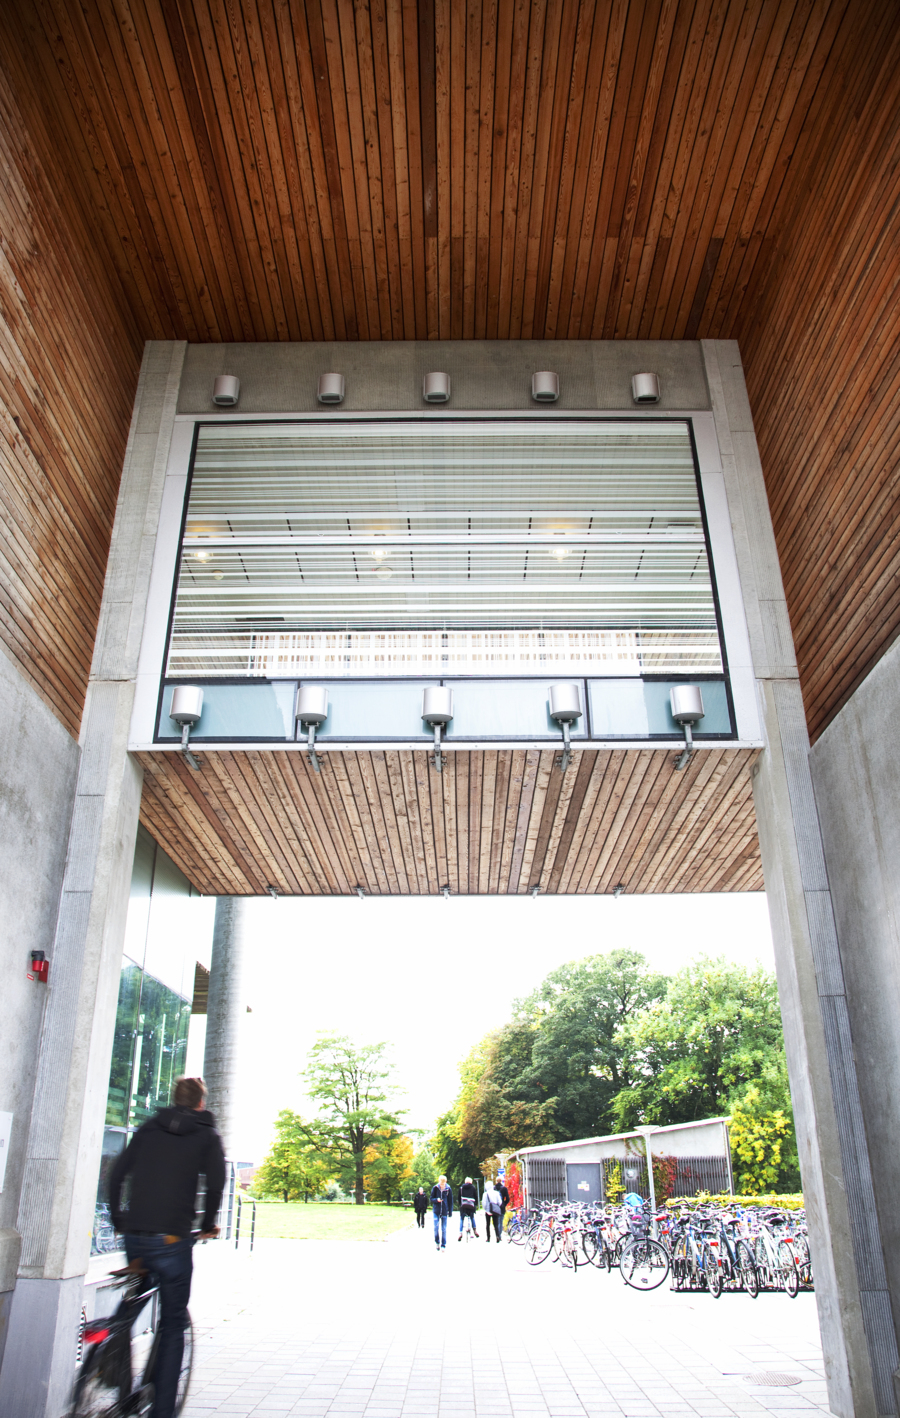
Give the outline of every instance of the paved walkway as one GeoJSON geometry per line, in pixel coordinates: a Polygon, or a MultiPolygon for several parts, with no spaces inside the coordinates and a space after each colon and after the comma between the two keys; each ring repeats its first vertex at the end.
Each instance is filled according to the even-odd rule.
{"type": "Polygon", "coordinates": [[[649,1295],[631,1291],[618,1276],[589,1269],[572,1274],[549,1262],[533,1270],[516,1246],[454,1243],[438,1255],[429,1236],[410,1228],[384,1243],[262,1241],[251,1258],[219,1243],[198,1250],[192,1307],[197,1335],[195,1378],[184,1417],[304,1415],[308,1418],[558,1418],[753,1415],[784,1410],[828,1413],[814,1297],[748,1296],[672,1294],[667,1286],[649,1295]],[[793,1387],[752,1387],[743,1376],[760,1371],[784,1372],[802,1380],[793,1387]]]}

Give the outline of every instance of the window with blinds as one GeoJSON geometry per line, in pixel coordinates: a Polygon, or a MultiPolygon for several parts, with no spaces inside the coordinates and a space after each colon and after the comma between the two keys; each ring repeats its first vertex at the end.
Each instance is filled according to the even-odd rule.
{"type": "Polygon", "coordinates": [[[593,675],[721,673],[722,661],[710,567],[689,429],[685,421],[565,421],[517,420],[353,421],[201,425],[197,436],[167,664],[168,676],[389,676],[575,673],[593,675]]]}

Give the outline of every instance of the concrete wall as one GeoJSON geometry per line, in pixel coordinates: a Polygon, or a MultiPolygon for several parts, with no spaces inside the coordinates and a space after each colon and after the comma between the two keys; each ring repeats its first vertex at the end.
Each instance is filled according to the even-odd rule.
{"type": "Polygon", "coordinates": [[[0,650],[0,842],[0,922],[0,995],[3,1001],[3,1046],[0,1052],[0,1110],[14,1115],[0,1208],[0,1363],[5,1342],[9,1302],[19,1260],[20,1238],[16,1223],[47,987],[27,978],[32,947],[51,954],[79,762],[78,745],[8,657],[0,650]]]}
{"type": "Polygon", "coordinates": [[[900,643],[896,641],[812,748],[811,767],[837,927],[870,1161],[871,1177],[895,1322],[900,1314],[900,1048],[900,754],[897,743],[900,702],[900,643]]]}

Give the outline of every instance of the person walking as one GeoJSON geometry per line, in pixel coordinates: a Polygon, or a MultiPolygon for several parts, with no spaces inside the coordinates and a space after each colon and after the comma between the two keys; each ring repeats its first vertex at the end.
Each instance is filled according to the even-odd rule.
{"type": "Polygon", "coordinates": [[[491,1226],[493,1225],[497,1243],[500,1243],[500,1219],[502,1207],[501,1197],[492,1180],[488,1180],[485,1184],[483,1207],[485,1214],[486,1240],[489,1245],[491,1237],[491,1226]]]}
{"type": "Polygon", "coordinates": [[[453,1215],[453,1199],[452,1190],[448,1184],[446,1175],[441,1174],[437,1183],[433,1186],[430,1197],[434,1220],[434,1233],[436,1250],[446,1250],[447,1219],[453,1215]]]}
{"type": "Polygon", "coordinates": [[[146,1269],[157,1286],[161,1306],[155,1392],[151,1418],[173,1418],[182,1363],[192,1277],[192,1231],[196,1220],[195,1203],[200,1175],[206,1178],[205,1208],[200,1228],[200,1239],[213,1239],[219,1235],[216,1219],[225,1183],[225,1158],[213,1115],[205,1109],[207,1090],[201,1078],[183,1078],[176,1080],[172,1106],[162,1109],[140,1127],[113,1166],[110,1177],[110,1211],[115,1230],[124,1236],[127,1260],[146,1269]],[[126,1210],[123,1204],[123,1186],[130,1177],[130,1196],[126,1210]]]}
{"type": "Polygon", "coordinates": [[[417,1227],[424,1229],[425,1222],[424,1218],[429,1206],[429,1200],[425,1193],[424,1188],[420,1186],[414,1198],[413,1202],[416,1218],[417,1227]]]}
{"type": "Polygon", "coordinates": [[[500,1196],[502,1205],[499,1225],[501,1235],[503,1234],[505,1225],[505,1218],[510,1200],[510,1193],[505,1184],[505,1180],[502,1177],[496,1184],[496,1188],[500,1196]]]}
{"type": "Polygon", "coordinates": [[[462,1242],[464,1226],[467,1220],[474,1235],[478,1236],[475,1218],[478,1198],[476,1188],[472,1181],[471,1177],[466,1177],[464,1182],[459,1189],[458,1199],[460,1216],[460,1224],[458,1242],[462,1242]]]}

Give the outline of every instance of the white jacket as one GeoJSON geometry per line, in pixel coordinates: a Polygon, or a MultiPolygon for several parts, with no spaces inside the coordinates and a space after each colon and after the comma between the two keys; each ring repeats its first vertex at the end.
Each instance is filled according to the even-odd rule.
{"type": "Polygon", "coordinates": [[[502,1210],[502,1199],[500,1193],[491,1183],[486,1184],[483,1196],[483,1208],[486,1213],[499,1215],[502,1210]]]}

